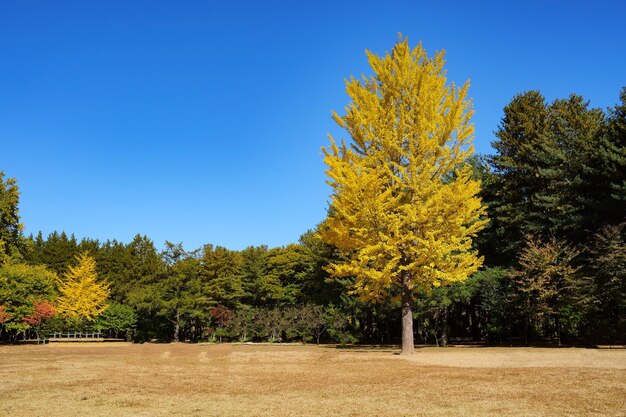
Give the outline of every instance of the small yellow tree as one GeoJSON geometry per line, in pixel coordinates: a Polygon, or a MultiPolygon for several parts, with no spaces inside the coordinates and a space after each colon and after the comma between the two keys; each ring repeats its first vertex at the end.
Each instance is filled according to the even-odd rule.
{"type": "Polygon", "coordinates": [[[76,257],[78,264],[74,267],[70,266],[68,272],[65,273],[61,281],[60,288],[60,297],[58,301],[58,311],[68,317],[83,320],[92,320],[108,308],[107,300],[110,294],[108,284],[97,281],[96,264],[95,259],[85,252],[76,257]]]}
{"type": "Polygon", "coordinates": [[[471,168],[463,163],[474,151],[470,144],[473,134],[471,101],[467,97],[468,83],[459,88],[446,85],[443,51],[429,59],[421,44],[411,50],[406,39],[400,38],[391,52],[383,57],[366,52],[375,77],[348,80],[346,90],[352,101],[343,117],[333,113],[334,120],[351,135],[353,141],[349,146],[342,142],[339,146],[331,136],[331,146],[324,150],[329,185],[334,189],[328,217],[321,227],[322,239],[338,248],[346,261],[328,266],[329,273],[337,277],[351,277],[355,279],[353,291],[366,301],[382,300],[389,295],[400,299],[402,307],[402,354],[410,354],[414,351],[412,305],[416,291],[429,291],[432,287],[462,280],[479,268],[482,261],[471,247],[471,238],[486,224],[480,218],[484,211],[477,195],[481,185],[471,177],[471,168]]]}

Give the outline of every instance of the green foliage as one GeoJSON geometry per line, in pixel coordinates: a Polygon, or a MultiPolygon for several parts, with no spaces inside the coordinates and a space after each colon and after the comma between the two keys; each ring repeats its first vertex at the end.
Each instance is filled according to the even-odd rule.
{"type": "Polygon", "coordinates": [[[12,258],[20,258],[19,248],[20,250],[20,238],[23,226],[20,222],[19,209],[19,190],[17,186],[17,182],[15,178],[9,178],[5,180],[5,175],[3,171],[0,171],[0,265],[7,262],[12,258]]]}
{"type": "Polygon", "coordinates": [[[626,86],[621,91],[619,96],[620,102],[613,108],[609,110],[606,133],[602,135],[600,144],[596,150],[590,173],[594,179],[594,195],[597,196],[599,215],[603,220],[605,224],[614,225],[620,224],[626,220],[626,86]]]}
{"type": "Polygon", "coordinates": [[[92,326],[94,330],[100,331],[111,337],[129,336],[134,329],[137,323],[137,315],[131,307],[116,303],[111,303],[105,311],[96,318],[92,326]]]}
{"type": "Polygon", "coordinates": [[[608,120],[603,110],[591,108],[582,97],[574,94],[567,99],[558,99],[548,104],[539,92],[531,91],[516,96],[504,109],[504,117],[496,134],[498,140],[492,143],[497,152],[491,159],[496,181],[490,180],[484,184],[483,196],[489,207],[489,216],[492,220],[492,229],[489,233],[489,240],[500,243],[499,253],[510,265],[524,243],[523,236],[527,234],[544,237],[552,236],[579,246],[589,239],[589,232],[608,224],[624,222],[626,210],[626,194],[621,194],[620,189],[626,182],[626,140],[624,136],[625,117],[623,100],[626,96],[622,91],[622,104],[611,110],[608,120]]]}
{"type": "Polygon", "coordinates": [[[67,272],[69,266],[73,264],[75,258],[80,252],[76,238],[72,234],[69,238],[65,232],[59,233],[55,231],[44,240],[40,232],[35,239],[29,238],[33,243],[31,250],[27,255],[27,261],[32,264],[43,264],[60,276],[67,272]]]}
{"type": "Polygon", "coordinates": [[[244,305],[237,310],[229,321],[227,329],[228,331],[228,336],[235,340],[242,342],[246,342],[252,339],[255,334],[254,324],[255,312],[253,308],[244,305]]]}
{"type": "Polygon", "coordinates": [[[241,252],[242,261],[240,271],[243,289],[245,293],[242,302],[255,306],[292,306],[302,302],[306,296],[312,296],[311,292],[305,294],[305,286],[319,284],[312,284],[320,275],[327,276],[323,269],[323,263],[320,259],[321,254],[315,254],[310,246],[303,244],[291,244],[286,246],[269,249],[264,246],[247,248],[241,252]]]}
{"type": "Polygon", "coordinates": [[[417,307],[415,315],[417,319],[422,338],[427,342],[434,341],[436,345],[440,345],[446,346],[448,343],[450,330],[449,327],[449,316],[454,305],[467,304],[472,297],[475,288],[466,281],[462,283],[456,283],[449,285],[434,288],[427,292],[421,293],[417,300],[417,307]]]}
{"type": "Polygon", "coordinates": [[[484,338],[491,343],[497,343],[502,344],[504,338],[511,335],[516,317],[515,305],[513,299],[514,290],[512,281],[507,270],[502,268],[497,267],[495,268],[489,268],[478,272],[468,280],[468,284],[475,289],[473,303],[476,307],[476,312],[477,324],[480,329],[478,334],[474,334],[478,339],[484,338]]]}
{"type": "Polygon", "coordinates": [[[263,278],[267,273],[267,256],[268,250],[267,246],[259,246],[257,247],[251,246],[241,251],[242,261],[240,271],[242,282],[242,287],[244,291],[243,303],[251,306],[258,307],[262,305],[262,296],[265,294],[260,291],[262,284],[263,278]]]}
{"type": "Polygon", "coordinates": [[[289,321],[289,325],[285,332],[287,339],[294,339],[299,340],[305,343],[309,342],[315,338],[319,345],[319,339],[324,332],[327,325],[324,313],[324,307],[319,305],[315,306],[310,304],[305,304],[300,306],[293,306],[284,310],[283,313],[289,321]]]}
{"type": "Polygon", "coordinates": [[[592,313],[596,324],[594,338],[599,339],[604,337],[610,341],[620,340],[626,332],[626,222],[616,226],[606,226],[596,234],[588,249],[590,256],[589,274],[594,278],[592,284],[586,287],[587,293],[590,298],[589,302],[593,307],[592,313]]]}
{"type": "Polygon", "coordinates": [[[304,302],[322,305],[337,304],[341,303],[341,298],[345,291],[346,285],[339,280],[331,277],[326,269],[327,264],[332,261],[338,261],[334,247],[325,243],[321,240],[316,227],[316,230],[306,232],[301,236],[299,241],[302,254],[301,278],[302,286],[301,293],[304,302]]]}
{"type": "Polygon", "coordinates": [[[324,309],[324,324],[315,328],[314,331],[314,335],[318,344],[325,331],[331,340],[335,340],[341,344],[351,344],[355,343],[359,340],[347,330],[350,322],[350,317],[340,309],[331,304],[324,309]]]}
{"type": "Polygon", "coordinates": [[[545,162],[541,152],[545,138],[545,133],[548,122],[548,109],[544,97],[537,91],[530,91],[515,96],[504,108],[504,116],[496,133],[497,140],[491,143],[497,153],[490,159],[496,175],[496,180],[491,186],[497,190],[490,193],[496,198],[487,202],[489,207],[488,216],[496,226],[494,237],[500,244],[500,254],[511,262],[520,246],[524,233],[535,232],[542,227],[534,223],[537,219],[533,196],[545,187],[540,174],[540,169],[544,167],[545,162]]]}
{"type": "Polygon", "coordinates": [[[200,275],[203,281],[203,291],[212,304],[219,304],[233,308],[237,306],[244,293],[242,281],[241,268],[242,258],[240,253],[235,251],[231,251],[223,247],[210,245],[204,245],[201,261],[201,268],[200,275]]]}
{"type": "MultiPolygon", "coordinates": [[[[96,258],[98,275],[104,278],[109,282],[111,291],[111,299],[119,303],[123,303],[128,302],[130,292],[139,280],[145,279],[143,275],[134,273],[137,268],[137,264],[132,257],[129,249],[133,244],[127,246],[122,243],[115,241],[107,241],[99,247],[96,251],[92,252],[96,258]]],[[[155,254],[159,260],[158,254],[155,248],[155,254]]]]}
{"type": "Polygon", "coordinates": [[[598,226],[600,220],[598,216],[598,197],[595,193],[595,181],[591,175],[593,155],[597,152],[605,127],[605,116],[601,109],[590,109],[582,97],[572,94],[568,99],[557,99],[549,106],[548,128],[545,134],[546,138],[543,148],[545,164],[539,171],[545,185],[536,195],[535,199],[537,210],[537,224],[542,219],[545,225],[543,230],[529,231],[546,236],[550,235],[575,243],[580,243],[585,239],[588,231],[598,226]]]}
{"type": "Polygon", "coordinates": [[[266,295],[262,299],[272,305],[293,305],[299,302],[302,298],[302,285],[303,277],[306,272],[306,268],[307,256],[301,245],[291,244],[284,247],[275,248],[268,250],[267,263],[267,273],[264,278],[260,287],[261,293],[266,295]]]}
{"type": "Polygon", "coordinates": [[[57,278],[56,273],[49,271],[45,266],[32,266],[24,264],[6,264],[0,267],[0,305],[4,307],[4,311],[10,315],[10,319],[3,326],[14,334],[22,332],[31,326],[23,320],[34,312],[34,303],[43,300],[52,301],[57,294],[55,285],[57,278]]]}
{"type": "Polygon", "coordinates": [[[166,241],[166,250],[161,254],[168,265],[165,272],[153,286],[148,294],[148,299],[156,309],[157,314],[169,320],[174,325],[172,336],[175,341],[181,341],[181,328],[187,323],[191,325],[195,337],[202,333],[202,326],[200,322],[208,318],[208,311],[211,301],[203,291],[202,280],[200,276],[200,262],[197,256],[197,252],[188,252],[183,249],[182,244],[173,244],[166,241]]]}

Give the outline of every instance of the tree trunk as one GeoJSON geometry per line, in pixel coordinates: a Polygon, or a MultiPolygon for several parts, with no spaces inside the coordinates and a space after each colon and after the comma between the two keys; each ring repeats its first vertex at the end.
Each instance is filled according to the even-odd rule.
{"type": "Polygon", "coordinates": [[[411,291],[408,285],[408,277],[404,274],[402,285],[402,342],[401,355],[410,355],[414,353],[414,343],[413,324],[411,291]]]}
{"type": "Polygon", "coordinates": [[[442,322],[443,324],[442,329],[441,344],[443,347],[447,347],[448,343],[448,312],[447,307],[444,307],[442,313],[442,322]]]}
{"type": "Polygon", "coordinates": [[[176,342],[180,342],[180,334],[179,336],[180,330],[180,314],[177,310],[176,315],[175,325],[174,332],[174,341],[176,342]]]}

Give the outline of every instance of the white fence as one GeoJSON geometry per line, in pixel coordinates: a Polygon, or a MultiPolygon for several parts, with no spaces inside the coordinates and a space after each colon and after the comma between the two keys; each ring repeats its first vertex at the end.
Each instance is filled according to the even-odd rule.
{"type": "Polygon", "coordinates": [[[79,339],[83,338],[94,339],[99,339],[103,337],[100,331],[97,332],[94,331],[90,332],[65,332],[53,333],[49,335],[48,339],[79,339]]]}

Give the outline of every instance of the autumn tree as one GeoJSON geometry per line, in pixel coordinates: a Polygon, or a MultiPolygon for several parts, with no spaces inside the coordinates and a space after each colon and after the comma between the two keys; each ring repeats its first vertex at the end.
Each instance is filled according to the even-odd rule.
{"type": "Polygon", "coordinates": [[[554,329],[560,345],[563,329],[576,322],[575,316],[581,316],[570,308],[575,307],[583,308],[584,303],[576,299],[586,281],[578,276],[578,268],[574,266],[574,259],[579,255],[578,251],[569,245],[552,238],[544,242],[527,235],[525,245],[518,258],[518,268],[510,273],[520,297],[519,306],[523,309],[523,313],[526,317],[526,340],[528,340],[529,330],[535,330],[545,334],[550,334],[549,329],[554,329]]]}
{"type": "Polygon", "coordinates": [[[459,87],[454,84],[448,85],[444,69],[444,52],[438,52],[430,59],[421,44],[411,50],[406,39],[400,39],[385,57],[366,52],[375,76],[348,80],[346,90],[352,101],[343,117],[333,112],[334,119],[352,138],[351,144],[338,143],[331,137],[331,145],[324,150],[329,182],[333,190],[330,211],[320,233],[325,242],[336,246],[346,260],[328,266],[331,274],[336,277],[354,276],[352,290],[364,300],[375,301],[391,295],[402,300],[402,354],[410,354],[414,351],[412,307],[415,293],[464,279],[479,268],[482,261],[472,249],[472,238],[486,223],[479,218],[483,211],[479,197],[480,183],[472,178],[472,168],[462,164],[473,152],[471,141],[474,130],[470,120],[473,110],[468,94],[469,83],[459,87]]]}
{"type": "Polygon", "coordinates": [[[40,339],[41,328],[45,320],[52,317],[56,315],[56,310],[53,304],[46,300],[41,300],[34,303],[33,308],[33,312],[27,316],[24,317],[24,322],[34,328],[36,333],[37,339],[40,339]]]}
{"type": "Polygon", "coordinates": [[[222,337],[231,335],[228,330],[228,326],[232,319],[234,315],[233,310],[230,310],[229,308],[222,305],[216,305],[210,309],[210,312],[215,328],[207,326],[204,331],[212,336],[218,338],[220,343],[222,342],[222,337]]]}
{"type": "Polygon", "coordinates": [[[55,286],[57,275],[41,265],[34,266],[23,264],[8,264],[0,266],[0,304],[9,316],[4,323],[5,335],[14,339],[18,333],[22,333],[31,326],[23,320],[33,312],[33,305],[38,301],[54,299],[56,295],[55,286]]]}
{"type": "Polygon", "coordinates": [[[75,266],[70,266],[65,274],[64,274],[59,286],[60,297],[58,301],[58,310],[61,314],[74,319],[91,321],[100,314],[106,310],[108,306],[107,302],[110,292],[108,284],[98,281],[96,270],[96,263],[95,259],[85,252],[76,257],[78,264],[75,266]]]}
{"type": "Polygon", "coordinates": [[[5,306],[4,305],[0,305],[0,336],[2,335],[2,331],[5,323],[9,321],[12,317],[12,315],[7,311],[5,306]]]}

